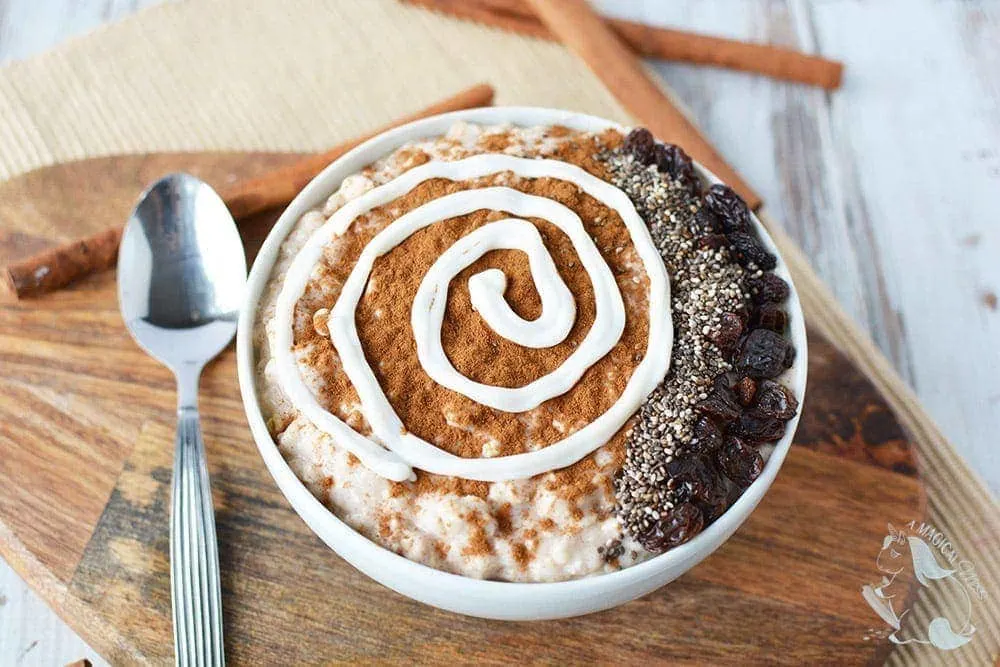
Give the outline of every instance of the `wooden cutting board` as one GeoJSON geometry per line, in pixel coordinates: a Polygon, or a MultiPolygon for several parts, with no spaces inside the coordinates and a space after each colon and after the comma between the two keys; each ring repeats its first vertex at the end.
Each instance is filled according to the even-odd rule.
{"type": "MultiPolygon", "coordinates": [[[[472,619],[432,609],[389,591],[352,569],[317,539],[287,505],[261,462],[245,422],[231,348],[207,369],[202,382],[203,428],[214,488],[223,576],[226,647],[231,664],[303,664],[345,660],[483,662],[679,662],[744,663],[749,660],[796,664],[829,661],[863,663],[882,661],[890,648],[881,622],[861,598],[860,586],[878,579],[874,563],[889,521],[899,525],[924,516],[925,499],[907,437],[885,400],[827,339],[811,330],[808,396],[796,441],[777,480],[753,516],[716,554],[675,582],[641,600],[610,611],[577,619],[527,624],[472,619]]],[[[172,654],[168,564],[168,518],[175,392],[170,374],[134,346],[118,315],[112,272],[39,300],[0,305],[0,552],[85,639],[111,662],[170,662],[172,654]]],[[[188,170],[216,185],[265,171],[295,156],[233,153],[114,157],[46,168],[0,185],[0,263],[124,220],[142,186],[169,171],[188,170]]],[[[274,216],[244,227],[249,252],[255,251],[274,216]]]]}

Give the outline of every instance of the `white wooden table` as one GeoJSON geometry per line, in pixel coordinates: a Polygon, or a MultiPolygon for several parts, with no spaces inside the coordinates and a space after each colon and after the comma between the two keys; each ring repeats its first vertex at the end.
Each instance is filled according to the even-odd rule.
{"type": "MultiPolygon", "coordinates": [[[[846,61],[845,87],[834,94],[740,74],[660,63],[658,69],[685,99],[712,140],[766,200],[769,208],[797,239],[847,311],[862,324],[915,389],[934,418],[995,493],[1000,493],[1000,318],[996,297],[1000,292],[1000,3],[996,0],[879,0],[600,0],[604,9],[625,18],[795,46],[846,61]]],[[[0,0],[0,61],[24,58],[160,0],[0,0]]],[[[52,665],[97,655],[71,631],[0,560],[0,665],[52,665]]]]}

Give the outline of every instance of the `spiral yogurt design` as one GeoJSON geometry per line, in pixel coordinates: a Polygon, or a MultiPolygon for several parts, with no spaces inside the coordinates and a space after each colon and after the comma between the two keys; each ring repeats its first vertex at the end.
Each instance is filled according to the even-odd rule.
{"type": "Polygon", "coordinates": [[[293,406],[374,472],[390,480],[414,479],[413,468],[441,475],[488,482],[522,479],[569,466],[603,446],[628,420],[668,372],[673,334],[668,273],[646,226],[625,192],[575,165],[552,159],[532,159],[496,153],[485,153],[454,161],[432,161],[414,168],[346,203],[312,234],[290,265],[275,305],[275,358],[280,385],[293,406]],[[556,201],[504,187],[485,187],[460,191],[431,200],[394,220],[371,239],[360,255],[329,313],[329,337],[360,399],[362,413],[372,427],[372,438],[365,437],[320,405],[300,374],[293,352],[293,313],[328,242],[347,231],[357,217],[394,200],[430,179],[470,180],[506,172],[522,178],[552,178],[571,183],[618,214],[628,231],[649,282],[648,302],[649,326],[647,349],[617,401],[596,419],[566,437],[536,451],[497,457],[466,458],[446,452],[405,429],[364,356],[354,315],[376,261],[422,228],[481,209],[507,212],[511,217],[487,223],[460,239],[440,255],[421,281],[410,315],[420,366],[435,382],[492,409],[512,413],[524,412],[572,389],[587,369],[616,345],[625,326],[625,309],[614,276],[575,212],[556,201]],[[441,334],[449,283],[464,269],[491,250],[518,249],[527,253],[533,281],[542,303],[542,316],[530,321],[517,316],[503,298],[507,277],[493,268],[473,275],[468,282],[472,305],[492,330],[520,346],[546,348],[564,341],[575,320],[576,308],[573,298],[529,217],[547,220],[568,236],[593,286],[597,316],[583,341],[559,367],[522,387],[501,387],[478,383],[458,373],[442,348],[441,334]]]}

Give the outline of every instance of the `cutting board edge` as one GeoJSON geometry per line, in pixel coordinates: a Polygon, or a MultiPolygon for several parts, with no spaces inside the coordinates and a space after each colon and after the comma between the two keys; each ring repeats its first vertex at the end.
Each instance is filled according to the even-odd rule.
{"type": "MultiPolygon", "coordinates": [[[[16,563],[15,570],[27,578],[39,581],[42,595],[70,625],[79,631],[93,646],[110,659],[142,660],[147,658],[119,632],[69,593],[69,589],[39,563],[7,526],[0,522],[0,537],[7,533],[16,540],[8,551],[0,544],[3,555],[16,563]],[[25,553],[18,555],[19,549],[25,553]]],[[[880,387],[877,378],[873,378],[866,365],[858,363],[853,354],[858,349],[839,339],[836,318],[832,326],[823,318],[816,318],[810,314],[808,319],[835,347],[845,354],[892,405],[891,400],[880,387]]],[[[180,152],[168,154],[176,159],[199,159],[209,157],[221,158],[225,156],[242,158],[261,157],[290,158],[295,154],[283,153],[225,151],[212,153],[190,152],[180,152]]],[[[107,156],[97,159],[113,163],[124,158],[137,158],[152,161],[166,154],[138,155],[107,156]]],[[[926,485],[920,483],[920,515],[926,515],[927,507],[926,485]]],[[[796,250],[790,252],[784,242],[790,243],[789,238],[775,238],[786,257],[795,254],[796,250]]],[[[806,283],[819,280],[814,274],[807,277],[806,283]]],[[[93,164],[89,159],[75,163],[78,167],[82,164],[93,164]]],[[[917,436],[912,429],[907,430],[915,442],[917,436]]],[[[892,406],[894,414],[898,415],[899,411],[892,406]]],[[[803,270],[811,272],[806,264],[803,270]]],[[[30,173],[19,178],[34,175],[30,173]]],[[[862,338],[861,343],[868,342],[862,338]]]]}

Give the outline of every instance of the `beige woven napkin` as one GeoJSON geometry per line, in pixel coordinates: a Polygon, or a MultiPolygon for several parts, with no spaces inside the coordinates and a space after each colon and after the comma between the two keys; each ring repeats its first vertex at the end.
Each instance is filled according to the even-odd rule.
{"type": "Polygon", "coordinates": [[[558,45],[518,37],[437,16],[387,0],[324,2],[320,0],[271,0],[249,3],[232,0],[212,1],[158,6],[34,59],[7,67],[0,79],[0,177],[8,177],[50,163],[104,154],[161,150],[247,149],[314,150],[335,144],[474,83],[488,80],[498,85],[498,103],[549,106],[574,109],[626,121],[624,111],[582,64],[558,45]]]}
{"type": "MultiPolygon", "coordinates": [[[[568,108],[628,122],[624,111],[580,61],[559,46],[447,19],[385,0],[211,0],[158,6],[29,61],[0,69],[0,180],[55,162],[112,154],[186,150],[319,150],[361,133],[481,80],[498,86],[498,104],[524,104],[568,108]]],[[[892,658],[908,662],[933,655],[972,664],[995,660],[1000,640],[1000,606],[996,598],[1000,561],[996,504],[953,449],[932,437],[921,439],[919,450],[930,495],[930,520],[947,533],[976,567],[994,596],[976,603],[977,641],[954,654],[932,654],[907,647],[892,658]]],[[[913,614],[929,621],[949,600],[928,599],[914,608],[913,614]]],[[[837,327],[817,309],[813,324],[837,327]]],[[[907,424],[917,433],[920,421],[907,424]]],[[[867,342],[852,347],[865,351],[867,342]]]]}

